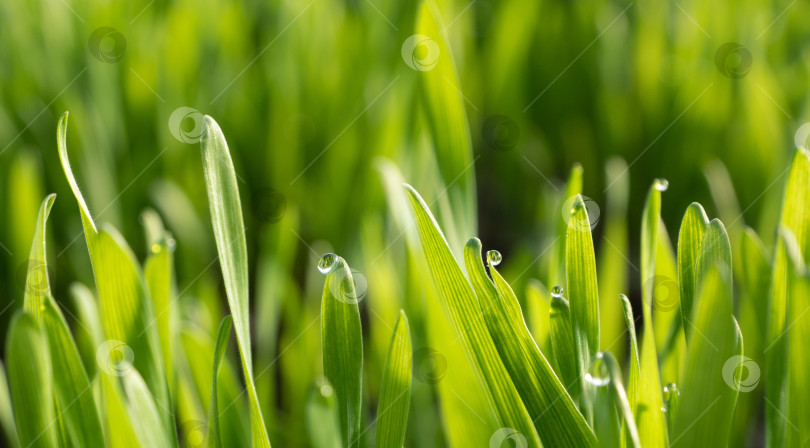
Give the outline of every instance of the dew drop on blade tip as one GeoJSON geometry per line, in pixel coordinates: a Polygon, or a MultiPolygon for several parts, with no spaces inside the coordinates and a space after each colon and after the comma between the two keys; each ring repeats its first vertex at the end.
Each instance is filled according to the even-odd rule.
{"type": "Polygon", "coordinates": [[[551,291],[551,295],[556,298],[560,298],[562,297],[564,292],[562,287],[558,285],[559,286],[554,286],[551,291]]]}
{"type": "Polygon", "coordinates": [[[488,261],[492,266],[496,266],[500,264],[502,260],[502,256],[500,252],[496,250],[489,250],[486,255],[488,261]]]}
{"type": "Polygon", "coordinates": [[[661,178],[659,178],[655,180],[655,187],[657,190],[662,192],[667,190],[669,185],[669,183],[667,179],[661,178]]]}
{"type": "Polygon", "coordinates": [[[327,274],[331,272],[336,264],[338,257],[335,253],[327,253],[321,257],[318,263],[318,270],[323,274],[327,274]]]}

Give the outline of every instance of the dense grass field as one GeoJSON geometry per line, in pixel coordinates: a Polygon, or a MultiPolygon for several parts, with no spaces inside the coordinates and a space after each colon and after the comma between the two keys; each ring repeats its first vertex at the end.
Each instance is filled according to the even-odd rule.
{"type": "Polygon", "coordinates": [[[810,40],[808,4],[791,0],[590,2],[547,0],[314,0],[274,2],[18,0],[0,7],[0,446],[23,447],[642,447],[803,447],[810,444],[810,367],[804,342],[810,340],[810,40]]]}

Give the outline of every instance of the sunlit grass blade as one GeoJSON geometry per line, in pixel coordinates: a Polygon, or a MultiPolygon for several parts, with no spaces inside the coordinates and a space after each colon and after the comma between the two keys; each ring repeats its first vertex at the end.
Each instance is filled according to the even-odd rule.
{"type": "Polygon", "coordinates": [[[73,443],[77,446],[104,446],[103,433],[90,382],[84,368],[77,348],[65,319],[54,300],[50,298],[43,304],[42,321],[47,335],[54,372],[60,372],[53,378],[54,390],[59,401],[63,406],[63,417],[67,431],[73,443]]]}
{"type": "Polygon", "coordinates": [[[552,292],[550,311],[550,339],[558,370],[557,374],[565,386],[569,394],[576,399],[581,391],[579,384],[579,376],[577,372],[576,353],[574,347],[574,338],[571,323],[570,303],[560,293],[552,292]]]}
{"type": "Polygon", "coordinates": [[[402,448],[405,439],[411,388],[412,372],[412,349],[408,321],[404,311],[400,311],[391,340],[383,375],[383,379],[378,406],[376,436],[376,448],[402,448]]]}
{"type": "MultiPolygon", "coordinates": [[[[680,295],[681,318],[685,317],[691,319],[693,306],[697,293],[699,271],[697,265],[698,258],[700,254],[700,246],[709,221],[703,208],[699,203],[692,203],[688,207],[682,220],[678,238],[678,279],[680,295]]],[[[691,328],[682,321],[685,334],[690,334],[691,328]]]]}
{"type": "Polygon", "coordinates": [[[14,412],[17,432],[21,446],[51,448],[58,445],[57,423],[54,407],[54,401],[51,364],[48,355],[47,339],[33,315],[26,313],[19,313],[12,318],[6,343],[6,356],[9,385],[14,412]]]}
{"type": "Polygon", "coordinates": [[[788,337],[788,376],[789,380],[788,389],[790,394],[787,418],[789,425],[787,440],[787,446],[807,446],[810,440],[810,401],[805,397],[810,397],[810,374],[808,370],[806,342],[810,340],[810,281],[806,266],[799,265],[798,259],[791,267],[793,271],[790,276],[789,307],[788,314],[790,325],[788,337]]]}
{"type": "Polygon", "coordinates": [[[233,164],[227,144],[219,126],[211,117],[205,115],[201,144],[201,148],[208,200],[220,264],[223,276],[229,307],[231,311],[245,379],[251,414],[252,443],[254,447],[269,447],[270,445],[255,389],[252,362],[249,319],[248,266],[245,231],[238,186],[233,164]]]}
{"type": "Polygon", "coordinates": [[[583,175],[583,167],[579,164],[574,164],[571,168],[570,172],[563,195],[559,199],[559,208],[562,212],[554,215],[555,231],[555,241],[552,247],[549,265],[549,270],[546,284],[551,287],[560,286],[567,290],[566,278],[565,255],[565,243],[570,221],[565,220],[563,213],[567,212],[561,209],[567,202],[573,204],[573,199],[578,195],[582,193],[583,175]]]}
{"type": "Polygon", "coordinates": [[[626,329],[630,343],[630,347],[628,374],[627,397],[633,419],[632,423],[625,418],[622,422],[622,433],[621,446],[624,447],[630,445],[636,447],[640,445],[635,419],[636,406],[637,402],[638,385],[640,377],[640,369],[639,350],[635,323],[638,318],[634,316],[631,304],[627,296],[620,294],[619,297],[623,311],[626,329]]]}
{"type": "Polygon", "coordinates": [[[19,440],[17,434],[11,400],[5,365],[0,360],[0,424],[8,446],[15,448],[19,448],[19,440]]]}
{"type": "MultiPolygon", "coordinates": [[[[571,313],[571,324],[573,333],[576,356],[578,376],[583,375],[589,368],[594,357],[599,349],[600,341],[598,285],[596,275],[596,266],[593,242],[591,231],[591,223],[582,197],[577,195],[572,207],[566,238],[566,280],[568,287],[568,297],[571,313]]],[[[587,404],[585,414],[590,418],[587,404]]]]}
{"type": "Polygon", "coordinates": [[[217,336],[214,355],[214,361],[212,379],[212,388],[211,399],[209,407],[208,432],[208,441],[210,445],[216,448],[222,448],[223,444],[221,436],[222,431],[220,427],[220,414],[218,402],[218,377],[223,357],[224,357],[230,335],[232,320],[231,316],[229,315],[224,317],[220,325],[217,336]]]}
{"type": "Polygon", "coordinates": [[[494,267],[500,261],[500,254],[490,253],[487,258],[492,281],[488,278],[481,260],[481,241],[473,237],[466,245],[464,257],[468,274],[480,301],[485,321],[496,348],[525,405],[544,444],[556,446],[584,447],[596,445],[596,440],[591,430],[531,336],[526,326],[518,300],[511,288],[494,267]]]}
{"type": "Polygon", "coordinates": [[[107,225],[98,228],[92,218],[74,177],[67,154],[66,138],[68,115],[66,111],[60,118],[57,129],[57,140],[60,160],[66,177],[79,206],[84,231],[97,288],[102,319],[106,337],[112,340],[122,341],[132,348],[134,355],[134,366],[141,373],[153,396],[166,432],[174,435],[175,425],[171,416],[171,404],[158,340],[157,329],[153,327],[154,314],[137,260],[124,239],[113,226],[107,225]]]}
{"type": "MultiPolygon", "coordinates": [[[[640,444],[637,430],[631,406],[624,387],[622,378],[621,369],[617,361],[609,351],[602,352],[601,362],[605,364],[606,370],[609,380],[610,396],[613,404],[617,409],[622,422],[621,434],[627,433],[632,447],[636,448],[640,448],[640,444]]],[[[609,444],[609,446],[618,446],[622,444],[621,440],[619,445],[609,444]]]]}
{"type": "Polygon", "coordinates": [[[468,281],[464,276],[438,226],[427,206],[417,192],[410,187],[406,186],[414,213],[424,252],[431,272],[459,339],[478,374],[494,407],[500,424],[516,430],[525,436],[530,446],[540,446],[539,439],[533,426],[532,420],[522,402],[512,381],[500,358],[489,333],[481,317],[481,309],[477,298],[468,281]]]}
{"type": "Polygon", "coordinates": [[[309,434],[309,438],[313,448],[339,448],[343,447],[341,441],[342,437],[339,425],[339,417],[336,399],[333,388],[325,378],[319,378],[311,388],[307,405],[307,425],[309,434]]]}
{"type": "Polygon", "coordinates": [[[55,194],[50,194],[43,201],[39,209],[33,242],[31,246],[25,283],[24,300],[24,309],[33,315],[39,320],[43,304],[47,301],[50,294],[50,289],[46,259],[46,227],[48,216],[56,196],[55,194]]]}
{"type": "Polygon", "coordinates": [[[634,409],[641,445],[645,447],[668,447],[667,429],[664,413],[661,409],[663,404],[657,353],[652,323],[653,282],[649,280],[654,276],[656,247],[661,205],[661,190],[666,190],[665,181],[656,180],[650,188],[643,214],[641,238],[641,263],[640,270],[642,285],[642,309],[645,326],[640,349],[640,373],[636,394],[631,393],[637,402],[634,409]]]}
{"type": "Polygon", "coordinates": [[[329,269],[324,286],[321,308],[322,345],[324,374],[334,388],[339,411],[343,445],[348,448],[359,447],[361,443],[361,409],[363,350],[360,318],[354,282],[351,271],[346,261],[334,254],[327,254],[321,260],[319,268],[329,269]]]}
{"type": "MultiPolygon", "coordinates": [[[[727,446],[738,392],[740,367],[745,361],[739,348],[742,344],[732,312],[731,263],[730,254],[725,263],[715,263],[706,270],[702,278],[698,296],[689,325],[693,325],[687,356],[679,388],[681,396],[675,420],[675,429],[672,435],[672,443],[684,446],[727,446]]],[[[712,241],[710,236],[717,221],[713,221],[708,230],[705,241],[712,241]]]]}
{"type": "Polygon", "coordinates": [[[142,447],[159,448],[170,448],[176,446],[172,436],[163,427],[157,406],[144,380],[135,369],[131,369],[123,375],[122,381],[127,398],[127,406],[135,433],[142,447]]]}

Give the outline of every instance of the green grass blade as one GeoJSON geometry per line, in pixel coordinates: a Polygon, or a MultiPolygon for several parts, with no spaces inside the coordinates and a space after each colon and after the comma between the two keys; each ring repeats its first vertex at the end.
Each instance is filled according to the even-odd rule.
{"type": "Polygon", "coordinates": [[[622,433],[626,432],[634,448],[640,448],[640,444],[638,434],[632,409],[623,384],[621,369],[614,356],[609,352],[602,352],[603,357],[602,362],[605,364],[610,380],[609,386],[611,391],[611,397],[613,402],[618,409],[622,420],[622,433]]]}
{"type": "Polygon", "coordinates": [[[363,347],[361,325],[358,304],[351,270],[345,260],[333,254],[326,254],[322,262],[328,258],[331,262],[324,286],[321,308],[323,366],[325,375],[334,388],[339,411],[343,445],[350,448],[361,446],[361,424],[363,347]]]}
{"type": "MultiPolygon", "coordinates": [[[[788,344],[785,335],[787,331],[787,315],[789,311],[788,294],[788,279],[790,271],[787,249],[783,237],[778,237],[774,256],[772,280],[769,302],[769,318],[767,343],[766,398],[772,405],[766,407],[766,442],[769,447],[785,446],[788,428],[787,423],[783,416],[788,413],[788,357],[788,344]]],[[[792,233],[797,249],[805,258],[810,256],[810,211],[807,206],[810,200],[810,154],[807,149],[802,148],[796,151],[790,170],[783,198],[780,224],[792,233]]],[[[780,227],[780,234],[786,234],[780,227]]]]}
{"type": "Polygon", "coordinates": [[[383,379],[378,406],[376,438],[376,448],[401,448],[404,444],[410,399],[412,372],[412,348],[408,321],[404,311],[400,311],[391,340],[383,375],[383,379]]]}
{"type": "MultiPolygon", "coordinates": [[[[579,194],[574,201],[566,236],[566,279],[568,287],[568,297],[571,313],[571,323],[573,334],[577,365],[577,375],[582,376],[589,369],[593,359],[599,349],[600,341],[598,285],[596,275],[596,265],[590,221],[583,198],[579,194]]],[[[590,413],[585,405],[586,416],[590,413]]]]}
{"type": "Polygon", "coordinates": [[[250,406],[253,447],[270,447],[269,441],[256,394],[253,376],[249,320],[248,265],[244,224],[236,176],[229,150],[223,134],[217,123],[210,116],[205,116],[201,144],[201,148],[207,193],[214,233],[229,306],[233,319],[250,406]]]}
{"type": "Polygon", "coordinates": [[[551,343],[556,361],[559,371],[557,373],[569,393],[572,397],[577,398],[580,391],[577,367],[573,333],[571,326],[571,319],[570,306],[568,301],[560,295],[552,294],[550,309],[550,335],[551,343]]]}
{"type": "Polygon", "coordinates": [[[220,423],[220,414],[218,402],[218,378],[220,369],[230,335],[232,320],[231,316],[227,315],[222,320],[218,331],[215,349],[212,379],[212,388],[211,399],[209,407],[209,425],[208,440],[210,445],[216,448],[220,448],[224,446],[222,442],[220,423]]]}
{"type": "Polygon", "coordinates": [[[68,433],[75,446],[104,446],[104,441],[102,429],[92,390],[90,381],[84,368],[77,348],[64,317],[53,299],[49,298],[43,305],[42,322],[47,335],[54,372],[58,372],[53,379],[55,393],[58,400],[64,405],[63,416],[68,433]]]}
{"type": "Polygon", "coordinates": [[[27,313],[19,313],[12,318],[6,343],[6,356],[9,385],[14,412],[17,432],[21,446],[51,448],[58,445],[57,422],[54,412],[53,377],[46,338],[34,317],[27,313]]]}
{"type": "MultiPolygon", "coordinates": [[[[702,206],[697,203],[692,203],[688,207],[682,220],[679,232],[677,262],[678,260],[678,274],[680,295],[681,318],[691,319],[693,306],[697,293],[699,271],[697,267],[697,261],[700,254],[700,246],[709,221],[702,206]]],[[[687,336],[691,331],[691,327],[682,321],[682,326],[687,336]]]]}
{"type": "Polygon", "coordinates": [[[564,290],[567,290],[566,277],[565,254],[565,242],[569,226],[570,220],[566,220],[564,215],[567,211],[562,210],[564,204],[571,202],[573,205],[573,200],[582,193],[583,177],[584,170],[580,164],[574,164],[571,169],[565,188],[563,195],[560,199],[559,207],[561,214],[555,214],[555,221],[556,225],[555,234],[556,239],[553,245],[550,258],[548,278],[546,284],[550,286],[562,286],[564,290]]]}
{"type": "Polygon", "coordinates": [[[307,407],[307,423],[310,441],[314,448],[339,448],[343,447],[336,399],[333,388],[325,378],[320,378],[313,386],[310,391],[307,407]]]}
{"type": "Polygon", "coordinates": [[[406,185],[414,213],[424,252],[435,283],[444,302],[458,337],[486,389],[500,424],[516,430],[525,436],[530,446],[540,446],[539,439],[534,429],[532,421],[517,392],[500,358],[489,333],[481,317],[480,305],[471,286],[464,276],[438,226],[427,206],[417,192],[411,187],[406,185]]]}
{"type": "Polygon", "coordinates": [[[806,269],[799,266],[793,266],[794,270],[790,280],[791,284],[789,302],[789,320],[791,324],[787,337],[789,341],[788,361],[788,388],[790,395],[787,417],[790,426],[787,439],[788,446],[808,446],[810,439],[810,401],[804,398],[810,397],[810,373],[807,367],[806,341],[810,341],[810,313],[807,312],[810,307],[810,278],[806,269]]]}
{"type": "Polygon", "coordinates": [[[640,442],[643,447],[668,447],[667,427],[664,414],[661,410],[663,403],[657,353],[652,323],[653,282],[649,281],[655,274],[655,257],[661,205],[661,191],[666,188],[658,179],[650,188],[643,214],[641,238],[641,264],[640,268],[642,284],[642,307],[645,329],[642,338],[640,358],[640,374],[637,386],[635,413],[640,442]]]}
{"type": "MultiPolygon", "coordinates": [[[[640,377],[640,368],[639,352],[637,336],[635,325],[636,319],[633,314],[632,307],[628,297],[621,293],[619,296],[623,310],[626,329],[630,342],[630,351],[628,371],[628,378],[627,395],[630,409],[634,417],[636,409],[638,390],[638,385],[640,377]]],[[[622,421],[622,437],[621,439],[622,447],[628,446],[629,441],[634,447],[641,445],[638,436],[638,431],[635,421],[635,417],[630,423],[626,418],[622,421]],[[631,433],[635,430],[636,434],[631,433]]]]}
{"type": "Polygon", "coordinates": [[[596,439],[588,425],[532,338],[524,321],[518,300],[513,291],[494,266],[500,257],[493,259],[488,256],[488,263],[492,281],[487,276],[481,261],[481,241],[473,237],[466,245],[464,257],[468,273],[483,308],[484,319],[500,356],[534,422],[535,427],[545,445],[579,447],[596,446],[596,439]]]}
{"type": "Polygon", "coordinates": [[[5,365],[0,360],[0,425],[4,434],[8,446],[15,448],[20,446],[15,424],[8,382],[5,365]]]}
{"type": "Polygon", "coordinates": [[[176,443],[172,441],[172,437],[162,425],[160,413],[144,380],[136,369],[130,369],[122,378],[124,388],[128,403],[127,407],[135,433],[142,447],[159,448],[170,448],[175,447],[176,443]]]}
{"type": "Polygon", "coordinates": [[[66,140],[68,113],[64,112],[59,121],[57,131],[58,150],[63,170],[79,206],[84,231],[97,288],[102,318],[106,337],[112,340],[121,341],[131,347],[134,353],[134,366],[143,376],[155,400],[166,432],[173,435],[176,427],[171,414],[170,398],[158,341],[157,330],[153,325],[154,314],[136,257],[123,238],[116,229],[107,224],[98,229],[91,216],[73,175],[67,153],[66,140]]]}
{"type": "MultiPolygon", "coordinates": [[[[738,392],[735,386],[739,386],[739,367],[742,363],[741,340],[732,314],[731,259],[727,258],[726,263],[716,264],[708,268],[701,281],[700,291],[693,312],[693,330],[687,354],[687,360],[683,370],[683,378],[679,387],[681,394],[671,444],[681,446],[727,446],[738,392]]],[[[715,227],[714,220],[707,231],[706,240],[710,240],[715,227]]]]}
{"type": "Polygon", "coordinates": [[[33,242],[31,246],[28,264],[28,269],[25,283],[24,300],[24,307],[25,311],[32,314],[39,321],[44,303],[48,300],[50,293],[46,256],[46,229],[47,219],[56,196],[55,194],[50,194],[43,201],[38,212],[37,221],[33,242]]]}

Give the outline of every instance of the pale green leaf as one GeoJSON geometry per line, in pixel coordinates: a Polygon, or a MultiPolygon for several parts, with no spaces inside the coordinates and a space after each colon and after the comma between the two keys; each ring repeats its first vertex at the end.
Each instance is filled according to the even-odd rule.
{"type": "Polygon", "coordinates": [[[201,143],[202,159],[209,205],[214,233],[229,306],[232,316],[247,389],[251,413],[252,442],[254,447],[269,447],[270,445],[255,389],[252,362],[249,319],[248,265],[245,232],[238,186],[232,159],[222,131],[213,118],[205,115],[201,143]]]}
{"type": "Polygon", "coordinates": [[[574,347],[574,339],[571,324],[570,306],[568,301],[561,296],[552,295],[550,310],[550,338],[558,370],[558,376],[564,384],[568,392],[572,397],[576,398],[582,389],[579,386],[579,375],[577,372],[576,355],[574,347]]]}
{"type": "Polygon", "coordinates": [[[142,447],[157,448],[170,448],[176,446],[170,434],[164,428],[161,421],[161,417],[156,404],[145,382],[136,369],[130,369],[123,375],[122,380],[127,400],[127,407],[136,436],[142,447]]]}
{"type": "Polygon", "coordinates": [[[46,227],[48,216],[56,196],[55,194],[50,194],[42,201],[38,214],[36,227],[30,251],[24,294],[24,309],[39,321],[42,311],[43,304],[47,301],[50,294],[50,289],[46,257],[46,227]]]}
{"type": "Polygon", "coordinates": [[[344,446],[341,442],[342,437],[339,425],[339,418],[336,398],[332,387],[326,378],[319,378],[315,383],[310,390],[307,406],[307,424],[311,445],[315,448],[340,448],[344,446]]]}
{"type": "Polygon", "coordinates": [[[48,351],[47,339],[33,315],[26,313],[19,313],[11,319],[5,349],[8,372],[8,379],[17,432],[21,446],[51,448],[58,446],[57,419],[54,412],[53,377],[48,351]]]}
{"type": "Polygon", "coordinates": [[[11,400],[5,365],[0,360],[0,423],[8,446],[15,448],[19,448],[19,440],[17,434],[11,400]]]}
{"type": "Polygon", "coordinates": [[[511,288],[494,266],[492,260],[488,257],[489,270],[492,280],[488,278],[481,262],[481,242],[476,238],[471,238],[465,248],[465,263],[473,286],[480,300],[484,318],[497,350],[525,405],[544,444],[556,446],[584,447],[597,445],[595,437],[564,387],[537,346],[526,326],[517,298],[511,288]]]}
{"type": "Polygon", "coordinates": [[[350,448],[359,447],[361,443],[361,408],[363,352],[361,325],[357,299],[351,270],[343,258],[337,257],[326,278],[321,305],[321,319],[323,362],[324,374],[334,388],[339,411],[343,445],[350,448]]]}
{"type": "Polygon", "coordinates": [[[227,315],[222,320],[218,331],[214,355],[214,359],[212,379],[212,388],[211,399],[209,407],[209,423],[208,440],[210,445],[216,448],[221,448],[223,445],[221,436],[222,430],[220,426],[220,412],[218,402],[218,377],[223,357],[224,357],[230,335],[232,320],[231,316],[227,315]]]}
{"type": "Polygon", "coordinates": [[[427,206],[417,192],[406,184],[426,259],[436,285],[445,304],[457,336],[477,372],[494,407],[500,424],[516,430],[525,436],[530,446],[539,446],[539,439],[534,429],[531,418],[523,404],[499,356],[485,324],[482,320],[480,304],[468,281],[464,276],[438,226],[427,206]]]}
{"type": "Polygon", "coordinates": [[[384,371],[381,391],[378,406],[376,436],[376,448],[401,448],[404,444],[410,399],[412,374],[412,351],[409,326],[405,313],[401,310],[392,335],[384,371]]]}
{"type": "MultiPolygon", "coordinates": [[[[700,254],[700,248],[706,228],[710,222],[703,208],[699,203],[692,203],[688,207],[682,220],[678,238],[678,252],[677,256],[681,314],[682,317],[691,318],[693,305],[697,294],[699,272],[697,266],[698,258],[700,254]]],[[[687,335],[691,332],[691,328],[683,322],[683,326],[687,335]]]]}

